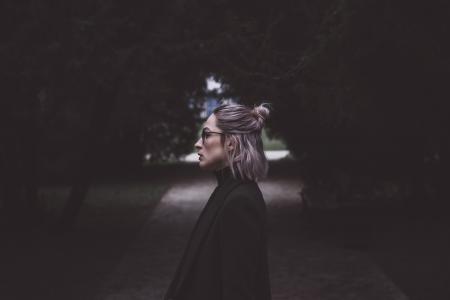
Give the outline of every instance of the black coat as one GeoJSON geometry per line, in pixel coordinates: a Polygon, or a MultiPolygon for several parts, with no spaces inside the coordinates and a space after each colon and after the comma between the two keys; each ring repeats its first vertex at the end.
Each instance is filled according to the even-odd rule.
{"type": "Polygon", "coordinates": [[[261,192],[256,182],[233,178],[229,166],[219,171],[214,172],[218,181],[218,185],[210,197],[199,217],[191,234],[183,256],[179,264],[174,277],[164,298],[166,300],[271,300],[271,294],[267,256],[266,206],[261,192]]]}

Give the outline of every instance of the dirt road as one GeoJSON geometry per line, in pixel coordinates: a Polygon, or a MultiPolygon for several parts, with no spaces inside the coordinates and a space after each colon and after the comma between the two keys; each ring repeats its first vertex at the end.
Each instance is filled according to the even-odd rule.
{"type": "MultiPolygon", "coordinates": [[[[286,178],[267,179],[259,184],[267,204],[269,233],[269,263],[273,300],[297,299],[314,300],[318,299],[361,300],[403,300],[407,298],[377,266],[363,253],[337,247],[319,240],[309,239],[302,226],[301,217],[300,179],[290,177],[286,178]]],[[[163,197],[150,216],[139,235],[115,270],[104,283],[95,299],[120,300],[138,299],[155,300],[162,299],[181,256],[195,222],[216,184],[215,177],[211,176],[175,182],[163,197]]]]}

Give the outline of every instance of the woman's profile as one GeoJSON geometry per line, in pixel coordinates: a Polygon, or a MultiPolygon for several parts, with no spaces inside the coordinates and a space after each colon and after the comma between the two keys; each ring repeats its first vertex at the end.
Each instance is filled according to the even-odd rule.
{"type": "Polygon", "coordinates": [[[202,170],[213,172],[217,180],[217,184],[201,213],[190,236],[182,258],[164,298],[166,300],[271,300],[271,292],[268,268],[267,243],[266,206],[257,182],[267,176],[268,163],[264,153],[261,132],[269,115],[269,110],[264,103],[253,108],[238,104],[223,104],[215,108],[203,125],[201,137],[195,144],[199,157],[199,166],[202,170]]]}

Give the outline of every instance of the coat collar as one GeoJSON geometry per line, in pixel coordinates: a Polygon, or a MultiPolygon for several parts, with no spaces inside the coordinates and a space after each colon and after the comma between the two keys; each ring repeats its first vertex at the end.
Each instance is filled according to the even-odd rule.
{"type": "Polygon", "coordinates": [[[184,281],[201,246],[210,229],[212,224],[220,209],[223,205],[228,194],[235,188],[243,182],[243,181],[233,177],[230,169],[224,169],[214,172],[218,181],[218,185],[212,193],[200,215],[190,236],[185,252],[182,259],[182,264],[177,272],[178,278],[175,283],[176,285],[172,292],[176,294],[184,281]]]}

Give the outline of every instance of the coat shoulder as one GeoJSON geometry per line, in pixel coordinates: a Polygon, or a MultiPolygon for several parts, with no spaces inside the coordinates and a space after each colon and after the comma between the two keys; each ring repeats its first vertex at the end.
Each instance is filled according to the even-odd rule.
{"type": "Polygon", "coordinates": [[[227,196],[225,200],[225,206],[233,205],[234,206],[253,206],[261,208],[265,207],[264,199],[262,194],[257,183],[253,182],[244,182],[232,190],[227,196]]]}

